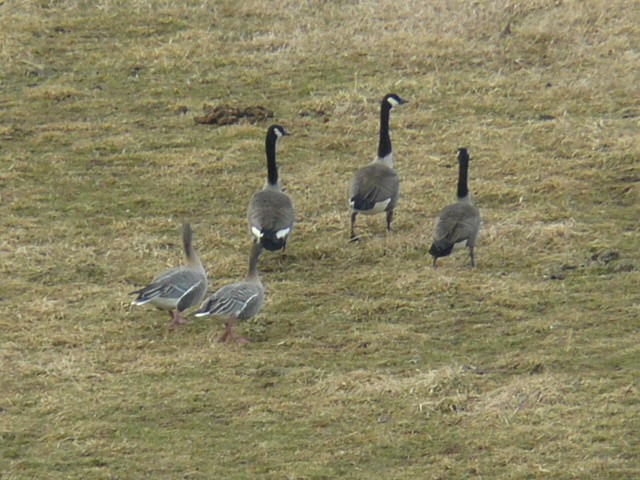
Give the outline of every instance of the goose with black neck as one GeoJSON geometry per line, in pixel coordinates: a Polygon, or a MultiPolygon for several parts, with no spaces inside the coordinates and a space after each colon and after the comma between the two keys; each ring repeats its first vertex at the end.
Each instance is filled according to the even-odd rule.
{"type": "Polygon", "coordinates": [[[282,191],[276,159],[276,145],[279,139],[289,134],[281,125],[271,125],[266,132],[265,147],[267,163],[267,182],[263,189],[253,195],[249,203],[247,216],[250,231],[255,241],[261,244],[263,248],[269,251],[285,250],[289,238],[294,225],[295,213],[291,199],[282,191]]]}
{"type": "Polygon", "coordinates": [[[466,148],[460,148],[457,153],[459,167],[457,189],[457,202],[447,206],[441,212],[436,222],[434,240],[428,252],[433,256],[433,267],[437,268],[437,258],[449,256],[456,247],[469,247],[470,267],[475,267],[474,251],[475,243],[480,229],[481,219],[479,210],[474,204],[468,191],[468,170],[470,158],[466,148]]]}
{"type": "Polygon", "coordinates": [[[391,230],[391,225],[399,194],[399,179],[395,169],[395,159],[390,136],[389,128],[390,112],[392,108],[407,102],[396,94],[390,93],[382,99],[380,109],[380,121],[379,140],[377,156],[372,163],[357,170],[351,181],[349,191],[349,204],[351,213],[350,222],[350,241],[358,241],[355,231],[356,218],[358,214],[373,215],[386,212],[387,230],[391,230]]]}

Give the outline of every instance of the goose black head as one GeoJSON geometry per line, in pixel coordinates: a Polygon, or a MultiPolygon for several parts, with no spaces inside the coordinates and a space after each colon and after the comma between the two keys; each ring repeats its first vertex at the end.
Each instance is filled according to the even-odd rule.
{"type": "Polygon", "coordinates": [[[274,135],[276,138],[280,138],[284,136],[291,135],[280,125],[275,124],[277,125],[271,125],[268,129],[268,135],[270,136],[274,135]]]}
{"type": "Polygon", "coordinates": [[[458,149],[457,154],[457,159],[462,162],[468,162],[470,158],[468,152],[466,148],[463,147],[458,149]]]}
{"type": "Polygon", "coordinates": [[[407,103],[407,101],[401,98],[401,97],[394,93],[391,93],[384,96],[383,101],[389,104],[390,108],[392,108],[395,106],[407,103]]]}

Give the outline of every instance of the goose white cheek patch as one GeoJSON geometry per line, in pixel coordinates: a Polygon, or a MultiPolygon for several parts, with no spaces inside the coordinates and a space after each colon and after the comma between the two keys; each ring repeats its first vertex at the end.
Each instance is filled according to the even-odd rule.
{"type": "Polygon", "coordinates": [[[391,97],[390,96],[387,100],[389,104],[393,107],[394,107],[400,104],[399,103],[395,98],[391,97]]]}
{"type": "Polygon", "coordinates": [[[259,229],[255,227],[251,227],[251,230],[254,236],[258,239],[262,238],[263,234],[262,233],[259,229]]]}

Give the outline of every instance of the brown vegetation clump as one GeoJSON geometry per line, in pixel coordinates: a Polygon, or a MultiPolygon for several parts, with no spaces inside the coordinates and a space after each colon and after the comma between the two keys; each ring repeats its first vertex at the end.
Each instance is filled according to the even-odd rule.
{"type": "Polygon", "coordinates": [[[260,105],[251,106],[243,108],[233,107],[226,105],[212,106],[204,104],[203,108],[204,112],[204,116],[200,117],[194,117],[195,123],[202,124],[229,125],[237,123],[243,119],[250,123],[254,123],[271,118],[275,115],[272,111],[260,105]]]}

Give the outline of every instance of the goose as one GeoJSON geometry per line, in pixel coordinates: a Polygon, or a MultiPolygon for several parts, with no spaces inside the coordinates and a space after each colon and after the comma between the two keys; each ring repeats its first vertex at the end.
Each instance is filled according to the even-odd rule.
{"type": "Polygon", "coordinates": [[[204,301],[199,310],[193,314],[197,317],[212,316],[220,317],[224,319],[226,330],[219,340],[221,342],[235,341],[242,344],[250,340],[235,335],[232,328],[237,320],[241,321],[251,319],[261,310],[265,298],[264,287],[258,274],[257,267],[258,259],[263,250],[262,245],[258,242],[253,242],[249,258],[248,274],[243,281],[223,286],[204,301]]]}
{"type": "Polygon", "coordinates": [[[203,266],[193,247],[193,236],[191,227],[189,223],[182,223],[182,234],[183,246],[187,261],[185,266],[173,268],[155,277],[150,284],[143,288],[130,293],[138,295],[132,303],[134,305],[142,305],[149,303],[162,310],[167,310],[173,321],[169,328],[173,329],[188,322],[182,317],[181,312],[199,303],[204,297],[208,284],[207,276],[203,266]]]}
{"type": "Polygon", "coordinates": [[[408,102],[395,94],[391,93],[386,95],[381,101],[379,143],[377,156],[372,163],[357,170],[352,178],[349,190],[349,204],[351,212],[351,222],[350,241],[356,241],[357,239],[354,228],[356,219],[358,213],[370,215],[386,212],[387,230],[391,230],[391,224],[399,193],[399,180],[395,169],[395,163],[389,131],[389,120],[390,112],[393,107],[408,102]]]}
{"type": "Polygon", "coordinates": [[[481,220],[479,211],[470,198],[467,182],[469,155],[466,148],[460,148],[457,153],[457,157],[459,165],[459,171],[457,189],[457,202],[447,206],[441,211],[435,226],[435,237],[429,251],[433,258],[433,267],[437,268],[437,258],[448,256],[456,246],[469,247],[470,267],[475,267],[474,254],[474,245],[479,232],[481,220]]]}
{"type": "Polygon", "coordinates": [[[294,208],[290,199],[281,189],[276,162],[276,143],[280,138],[289,134],[281,125],[271,125],[267,130],[265,145],[266,147],[267,169],[268,173],[266,185],[261,191],[255,193],[250,200],[247,214],[250,231],[255,241],[259,243],[267,250],[271,251],[284,250],[294,224],[294,208]]]}

